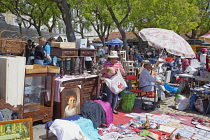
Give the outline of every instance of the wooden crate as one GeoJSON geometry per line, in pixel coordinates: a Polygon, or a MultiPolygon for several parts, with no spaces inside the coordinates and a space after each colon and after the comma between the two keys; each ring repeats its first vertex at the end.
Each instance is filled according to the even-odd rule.
{"type": "Polygon", "coordinates": [[[2,53],[9,54],[7,53],[19,54],[23,53],[23,50],[24,52],[26,42],[24,41],[22,41],[22,37],[20,33],[16,31],[4,30],[0,32],[0,53],[2,53]],[[6,38],[2,38],[2,36],[3,32],[14,32],[20,34],[20,39],[6,38]]]}
{"type": "Polygon", "coordinates": [[[76,48],[76,46],[75,42],[53,42],[51,43],[52,47],[65,48],[76,48]]]}
{"type": "Polygon", "coordinates": [[[26,68],[25,73],[27,74],[40,73],[47,73],[47,65],[41,65],[35,64],[33,65],[26,65],[26,68]]]}
{"type": "Polygon", "coordinates": [[[50,73],[60,73],[60,67],[53,66],[49,66],[48,64],[47,68],[47,72],[50,73]]]}

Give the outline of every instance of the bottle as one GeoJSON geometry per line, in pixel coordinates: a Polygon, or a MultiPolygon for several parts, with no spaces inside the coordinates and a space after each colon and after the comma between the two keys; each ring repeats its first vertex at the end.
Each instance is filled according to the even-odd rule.
{"type": "Polygon", "coordinates": [[[149,129],[150,125],[149,120],[147,114],[146,116],[146,120],[144,124],[144,128],[146,129],[149,129]]]}

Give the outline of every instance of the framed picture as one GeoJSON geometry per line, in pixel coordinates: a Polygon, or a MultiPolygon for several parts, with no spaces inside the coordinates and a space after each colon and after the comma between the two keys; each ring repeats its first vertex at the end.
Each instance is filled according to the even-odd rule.
{"type": "Polygon", "coordinates": [[[77,114],[81,113],[80,112],[80,93],[81,91],[79,87],[77,86],[73,86],[71,87],[65,87],[61,93],[61,116],[62,118],[70,116],[77,114]]]}
{"type": "Polygon", "coordinates": [[[3,140],[14,140],[12,139],[17,140],[15,139],[22,140],[33,140],[32,122],[32,118],[28,118],[30,119],[21,119],[17,120],[7,121],[0,122],[0,139],[3,140]]]}

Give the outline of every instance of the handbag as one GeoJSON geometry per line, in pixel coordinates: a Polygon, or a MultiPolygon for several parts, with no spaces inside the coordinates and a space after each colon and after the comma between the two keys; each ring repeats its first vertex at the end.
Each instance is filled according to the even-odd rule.
{"type": "Polygon", "coordinates": [[[127,86],[127,85],[121,74],[119,69],[118,68],[117,74],[113,76],[113,77],[109,79],[110,78],[106,78],[103,80],[107,83],[106,84],[111,91],[115,94],[117,94],[124,90],[127,86]]]}

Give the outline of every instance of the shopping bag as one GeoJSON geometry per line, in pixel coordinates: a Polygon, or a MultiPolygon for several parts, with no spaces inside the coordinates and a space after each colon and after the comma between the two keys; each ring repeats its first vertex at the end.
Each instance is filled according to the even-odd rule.
{"type": "Polygon", "coordinates": [[[121,74],[119,69],[118,68],[117,74],[113,76],[113,77],[109,79],[110,78],[105,78],[104,80],[109,89],[115,94],[117,94],[124,90],[127,86],[127,85],[121,74]]]}
{"type": "Polygon", "coordinates": [[[184,95],[176,94],[175,99],[175,108],[182,111],[188,108],[190,104],[190,99],[183,96],[184,95]]]}

